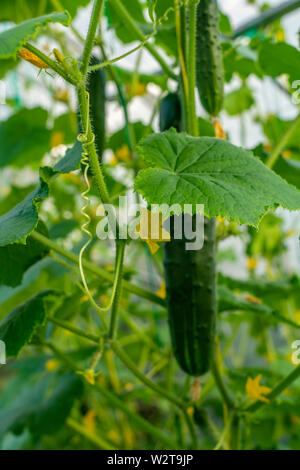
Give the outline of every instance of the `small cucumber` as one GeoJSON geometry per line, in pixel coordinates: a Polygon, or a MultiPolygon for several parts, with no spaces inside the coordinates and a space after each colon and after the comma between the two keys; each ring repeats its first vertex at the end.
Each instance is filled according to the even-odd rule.
{"type": "Polygon", "coordinates": [[[179,131],[181,126],[181,103],[178,94],[174,93],[169,93],[162,101],[160,107],[159,120],[159,124],[161,132],[169,129],[172,127],[179,131]]]}
{"type": "MultiPolygon", "coordinates": [[[[105,146],[106,122],[105,124],[106,108],[106,76],[103,68],[89,73],[88,80],[87,90],[90,96],[90,115],[93,132],[95,136],[95,143],[100,164],[105,146]]],[[[99,64],[99,60],[92,56],[90,63],[91,66],[99,64]]],[[[81,122],[79,117],[79,132],[82,132],[81,122]]]]}
{"type": "Polygon", "coordinates": [[[219,39],[219,14],[216,0],[201,0],[197,7],[197,43],[196,59],[197,81],[197,86],[201,102],[206,111],[213,117],[217,117],[223,106],[224,98],[224,78],[223,57],[219,39]]]}

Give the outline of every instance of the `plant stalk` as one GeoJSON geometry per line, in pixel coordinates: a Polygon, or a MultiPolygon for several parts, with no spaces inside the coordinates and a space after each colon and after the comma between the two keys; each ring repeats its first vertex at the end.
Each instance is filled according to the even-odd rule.
{"type": "MultiPolygon", "coordinates": [[[[145,37],[143,33],[133,19],[128,11],[124,6],[125,2],[121,2],[120,0],[110,0],[110,3],[119,17],[122,19],[125,25],[141,42],[145,42],[145,37]]],[[[145,47],[161,66],[165,73],[172,79],[177,80],[177,76],[176,75],[162,57],[156,49],[152,44],[146,42],[145,47]]]]}
{"type": "Polygon", "coordinates": [[[101,14],[101,11],[103,6],[104,0],[94,0],[93,8],[89,26],[88,33],[86,39],[83,53],[81,66],[80,70],[84,78],[86,78],[89,64],[90,60],[95,39],[97,28],[101,14]]]}
{"type": "Polygon", "coordinates": [[[297,128],[300,124],[300,114],[295,121],[291,123],[290,127],[287,131],[282,137],[270,155],[267,161],[266,160],[266,165],[268,168],[272,169],[276,163],[280,155],[286,146],[288,142],[295,132],[297,128]]]}

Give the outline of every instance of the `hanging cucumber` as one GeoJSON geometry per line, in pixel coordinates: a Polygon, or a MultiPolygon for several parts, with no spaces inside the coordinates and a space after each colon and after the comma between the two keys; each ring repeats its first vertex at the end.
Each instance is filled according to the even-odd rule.
{"type": "Polygon", "coordinates": [[[172,127],[179,131],[181,126],[181,104],[180,99],[177,93],[169,93],[162,101],[160,107],[159,120],[159,124],[161,132],[169,129],[172,127]]]}
{"type": "MultiPolygon", "coordinates": [[[[205,237],[203,249],[195,251],[186,251],[186,238],[178,240],[173,237],[176,216],[171,216],[171,242],[166,243],[164,249],[164,261],[167,296],[168,318],[174,354],[181,368],[187,373],[193,376],[200,376],[209,370],[215,333],[216,307],[216,275],[215,252],[215,219],[205,219],[205,237]]],[[[178,123],[181,119],[180,102],[178,95],[172,95],[167,96],[162,102],[160,112],[160,130],[164,131],[171,127],[179,128],[178,123]]]]}
{"type": "MultiPolygon", "coordinates": [[[[173,238],[171,242],[165,243],[164,262],[167,294],[168,316],[174,354],[181,368],[191,376],[200,376],[209,370],[212,356],[214,341],[217,303],[216,294],[215,233],[215,219],[205,219],[205,239],[202,250],[186,251],[186,239],[177,240],[173,238]]],[[[177,216],[173,216],[171,220],[171,237],[173,233],[175,221],[177,216]]]]}
{"type": "MultiPolygon", "coordinates": [[[[102,156],[105,146],[105,123],[106,91],[106,77],[103,68],[89,73],[87,89],[90,95],[90,115],[94,136],[95,134],[95,143],[100,163],[102,160],[102,156]]],[[[91,66],[99,64],[99,60],[92,56],[90,63],[91,66]]],[[[81,123],[79,123],[80,131],[81,133],[81,123]]]]}
{"type": "Polygon", "coordinates": [[[206,111],[213,117],[217,117],[223,106],[224,96],[224,78],[223,59],[222,52],[219,40],[219,14],[216,0],[201,0],[197,7],[197,52],[196,54],[197,86],[201,102],[206,111]]]}

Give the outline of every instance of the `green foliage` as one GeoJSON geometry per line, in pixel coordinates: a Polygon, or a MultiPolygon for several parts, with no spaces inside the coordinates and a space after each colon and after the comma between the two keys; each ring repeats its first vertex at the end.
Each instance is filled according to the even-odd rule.
{"type": "Polygon", "coordinates": [[[225,98],[224,107],[227,113],[232,116],[241,114],[245,111],[250,109],[255,103],[251,90],[245,85],[227,94],[225,98]]]}
{"type": "Polygon", "coordinates": [[[38,167],[45,153],[49,150],[50,144],[50,131],[46,128],[46,124],[48,117],[48,113],[44,110],[40,108],[23,109],[13,115],[6,121],[0,124],[0,137],[1,141],[0,158],[0,168],[9,165],[20,167],[29,165],[38,167]]]}
{"type": "Polygon", "coordinates": [[[51,375],[46,375],[38,381],[31,381],[28,385],[24,385],[16,399],[10,401],[4,409],[0,409],[0,436],[9,431],[20,431],[27,427],[34,436],[41,436],[45,434],[54,434],[63,426],[69,414],[75,399],[79,398],[83,391],[82,383],[76,374],[69,373],[64,373],[53,378],[51,375]]]}
{"type": "Polygon", "coordinates": [[[65,157],[61,159],[53,169],[49,167],[45,167],[40,170],[40,183],[33,192],[28,195],[25,199],[7,213],[0,217],[0,247],[16,243],[21,243],[25,244],[27,238],[35,229],[39,220],[38,215],[41,202],[48,197],[49,193],[48,180],[59,173],[68,173],[73,170],[78,168],[81,158],[81,144],[77,141],[73,148],[67,151],[65,157]]]}
{"type": "MultiPolygon", "coordinates": [[[[15,2],[11,2],[10,0],[2,0],[1,7],[0,17],[0,21],[12,21],[18,23],[38,16],[45,13],[52,13],[55,8],[52,0],[15,0],[15,2]]],[[[60,0],[60,3],[64,9],[68,11],[74,17],[78,8],[86,6],[89,2],[89,0],[60,0]]]]}
{"type": "MultiPolygon", "coordinates": [[[[26,245],[16,244],[0,247],[0,262],[1,266],[0,279],[0,285],[3,285],[15,287],[21,283],[25,272],[27,269],[45,256],[49,251],[48,249],[35,240],[29,237],[26,245]]],[[[48,233],[43,226],[39,229],[46,234],[48,233]]]]}
{"type": "Polygon", "coordinates": [[[193,138],[184,133],[180,134],[170,131],[163,133],[149,136],[140,144],[139,153],[153,168],[149,168],[141,172],[137,178],[135,187],[147,200],[149,204],[180,204],[183,209],[184,204],[190,204],[191,200],[196,204],[204,204],[205,214],[209,217],[220,215],[230,220],[256,226],[268,208],[275,208],[279,205],[294,211],[300,207],[300,195],[296,189],[290,186],[276,174],[269,170],[256,158],[250,153],[227,142],[212,138],[193,138]]]}
{"type": "Polygon", "coordinates": [[[193,99],[188,86],[193,85],[194,41],[189,30],[190,1],[178,2],[179,15],[175,17],[174,0],[97,0],[96,7],[104,6],[95,38],[91,36],[100,18],[94,14],[88,41],[92,53],[106,62],[125,52],[129,55],[83,77],[80,71],[86,29],[80,23],[81,14],[69,29],[63,28],[82,6],[93,6],[90,0],[1,0],[0,22],[9,21],[19,26],[0,24],[0,79],[7,90],[6,103],[0,106],[0,340],[6,342],[7,364],[0,367],[0,449],[156,449],[299,449],[299,386],[300,368],[295,362],[300,324],[300,280],[298,274],[298,215],[267,211],[281,205],[289,209],[300,209],[300,152],[298,120],[281,117],[293,115],[290,107],[282,108],[297,95],[292,81],[300,79],[299,50],[284,41],[286,23],[279,20],[236,39],[229,16],[217,11],[216,1],[196,1],[198,12],[197,76],[201,100],[209,117],[197,105],[197,116],[190,116],[193,99]],[[96,232],[102,202],[110,200],[118,212],[119,195],[128,195],[129,208],[145,196],[148,204],[204,204],[206,213],[203,250],[186,251],[185,238],[156,245],[153,241],[132,240],[126,244],[125,266],[116,255],[121,250],[111,241],[98,240],[96,232]],[[32,38],[36,50],[47,56],[55,72],[19,65],[18,50],[32,38]],[[281,91],[276,97],[276,115],[264,116],[256,92],[262,84],[267,103],[272,102],[274,86],[286,87],[285,102],[281,91]],[[94,303],[90,301],[82,282],[78,256],[89,237],[82,226],[88,219],[92,241],[84,253],[83,268],[94,303]],[[95,148],[91,134],[78,142],[78,101],[82,120],[90,117],[96,137],[95,148]],[[86,152],[93,171],[88,171],[90,203],[83,209],[87,182],[83,177],[82,152],[86,152]],[[223,127],[234,141],[246,141],[253,153],[220,139],[223,127]],[[186,130],[186,122],[198,120],[198,138],[176,131],[186,130]],[[112,310],[99,317],[97,305],[106,306],[114,290],[112,310]],[[223,104],[223,75],[230,91],[223,104]],[[237,121],[249,109],[246,127],[237,121]],[[261,135],[259,146],[248,124],[261,135]],[[109,86],[104,94],[104,73],[109,86]],[[111,130],[104,142],[104,128],[111,130]],[[162,134],[154,134],[159,124],[162,134]],[[116,290],[111,287],[116,274],[116,290]],[[56,46],[62,55],[52,53],[56,46]],[[86,91],[90,92],[89,110],[86,91]]]}
{"type": "Polygon", "coordinates": [[[300,69],[300,51],[294,47],[284,42],[274,43],[265,42],[261,47],[259,51],[259,62],[265,74],[273,77],[277,77],[283,74],[288,74],[291,81],[299,79],[300,69]]]}
{"type": "Polygon", "coordinates": [[[0,33],[0,59],[4,59],[12,57],[16,57],[17,53],[26,42],[37,34],[40,28],[46,27],[50,23],[60,23],[66,26],[70,23],[70,18],[67,12],[63,12],[61,13],[55,13],[28,20],[21,24],[10,29],[0,33]]]}
{"type": "Polygon", "coordinates": [[[52,292],[50,291],[44,291],[34,297],[24,304],[18,307],[9,314],[0,324],[0,338],[6,345],[6,351],[7,357],[17,356],[21,350],[31,339],[37,327],[43,324],[45,320],[47,311],[45,303],[52,292]]]}

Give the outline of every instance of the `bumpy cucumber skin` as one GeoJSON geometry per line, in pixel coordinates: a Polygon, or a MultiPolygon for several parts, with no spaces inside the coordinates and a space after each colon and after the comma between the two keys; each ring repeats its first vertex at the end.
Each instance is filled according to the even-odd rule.
{"type": "MultiPolygon", "coordinates": [[[[105,146],[106,126],[105,118],[106,104],[106,76],[103,68],[90,73],[88,77],[87,90],[90,96],[90,116],[93,132],[95,136],[95,141],[99,162],[100,164],[102,161],[102,157],[105,146]]],[[[100,63],[98,59],[93,56],[90,61],[90,66],[96,65],[100,63]]],[[[79,132],[82,133],[82,128],[79,110],[78,111],[78,122],[79,132]]]]}
{"type": "MultiPolygon", "coordinates": [[[[103,69],[100,69],[89,74],[88,81],[88,91],[90,94],[90,113],[93,131],[95,135],[95,143],[100,162],[102,159],[102,155],[104,150],[105,144],[105,124],[106,92],[106,78],[105,73],[103,69]]],[[[95,65],[99,63],[98,59],[92,58],[90,65],[95,65]]]]}
{"type": "MultiPolygon", "coordinates": [[[[186,251],[187,239],[176,240],[173,236],[175,216],[173,216],[170,223],[172,240],[164,245],[164,262],[167,296],[168,318],[174,354],[180,367],[191,376],[200,376],[209,370],[214,342],[217,306],[216,289],[215,235],[215,219],[205,219],[205,226],[204,230],[205,236],[203,249],[196,251],[186,251]]],[[[180,108],[180,99],[178,95],[170,94],[162,101],[160,112],[160,128],[162,132],[172,127],[180,129],[179,121],[181,117],[180,108]]]]}
{"type": "Polygon", "coordinates": [[[201,0],[197,7],[197,46],[196,59],[197,81],[197,86],[201,102],[206,111],[213,117],[217,116],[223,107],[224,97],[224,80],[223,57],[219,39],[219,14],[216,0],[201,0]]]}
{"type": "MultiPolygon", "coordinates": [[[[215,219],[205,219],[204,238],[204,245],[201,250],[189,251],[185,249],[186,239],[177,240],[172,237],[172,241],[165,244],[164,253],[164,261],[167,296],[168,318],[174,354],[181,368],[188,374],[192,376],[199,376],[209,371],[213,350],[215,331],[217,304],[216,289],[215,236],[215,219]]],[[[171,219],[171,232],[174,225],[175,215],[171,219]]]]}

